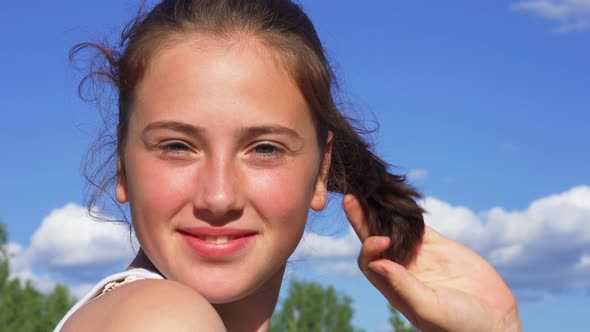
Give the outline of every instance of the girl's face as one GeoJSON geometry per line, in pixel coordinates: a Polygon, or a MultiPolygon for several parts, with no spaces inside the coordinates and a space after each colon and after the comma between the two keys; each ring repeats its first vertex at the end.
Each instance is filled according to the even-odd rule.
{"type": "Polygon", "coordinates": [[[121,164],[125,174],[117,182],[116,197],[120,203],[129,202],[136,233],[142,248],[156,268],[167,278],[190,286],[214,304],[238,300],[280,281],[287,260],[296,247],[302,235],[309,208],[320,211],[325,205],[327,168],[329,164],[330,142],[322,155],[317,139],[316,129],[304,98],[295,83],[270,52],[253,38],[231,43],[202,38],[196,41],[176,44],[161,51],[152,59],[143,79],[137,87],[121,164]]]}

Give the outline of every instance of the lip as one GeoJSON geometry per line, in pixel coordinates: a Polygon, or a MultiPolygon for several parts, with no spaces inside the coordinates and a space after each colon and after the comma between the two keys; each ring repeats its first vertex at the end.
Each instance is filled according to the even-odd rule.
{"type": "Polygon", "coordinates": [[[259,232],[245,229],[229,228],[193,227],[188,228],[182,228],[178,229],[178,233],[189,247],[200,256],[206,258],[229,258],[240,254],[253,244],[259,232]],[[230,238],[226,243],[213,243],[205,240],[206,237],[223,237],[224,236],[230,238]]]}

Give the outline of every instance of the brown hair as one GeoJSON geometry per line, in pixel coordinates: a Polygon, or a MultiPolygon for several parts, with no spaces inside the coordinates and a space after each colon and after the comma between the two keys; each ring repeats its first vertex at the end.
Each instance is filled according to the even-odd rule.
{"type": "MultiPolygon", "coordinates": [[[[315,28],[300,6],[288,0],[164,0],[147,13],[142,10],[123,30],[120,43],[115,46],[105,43],[83,43],[74,47],[71,52],[72,57],[82,50],[96,50],[102,61],[98,67],[93,66],[80,84],[81,93],[86,81],[98,78],[112,84],[118,94],[117,145],[97,168],[87,167],[85,173],[89,183],[94,189],[87,203],[91,211],[106,193],[111,198],[106,189],[114,184],[120,166],[116,172],[113,165],[119,156],[124,160],[121,148],[126,138],[130,108],[133,101],[134,89],[142,77],[151,58],[155,53],[171,44],[198,34],[230,41],[243,35],[254,36],[272,50],[297,83],[309,106],[316,122],[320,142],[324,142],[328,131],[333,132],[332,160],[328,181],[328,191],[344,194],[352,193],[359,199],[369,223],[371,235],[383,235],[391,237],[393,243],[384,256],[401,263],[406,263],[411,259],[424,231],[423,210],[415,201],[421,196],[405,182],[405,177],[388,172],[388,165],[371,151],[369,143],[361,136],[362,129],[353,126],[353,121],[343,115],[335,103],[336,80],[315,28]]],[[[101,154],[108,143],[100,143],[92,150],[92,154],[101,154]]]]}

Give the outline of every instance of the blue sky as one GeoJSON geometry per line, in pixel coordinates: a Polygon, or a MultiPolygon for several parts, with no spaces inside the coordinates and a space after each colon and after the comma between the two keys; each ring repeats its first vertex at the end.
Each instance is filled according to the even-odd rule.
{"type": "MultiPolygon", "coordinates": [[[[590,0],[475,1],[374,1],[370,6],[351,1],[305,1],[301,2],[315,24],[340,77],[344,99],[351,113],[366,121],[368,128],[379,122],[379,131],[374,135],[375,149],[401,172],[409,173],[412,182],[424,193],[430,225],[470,246],[492,262],[517,294],[525,331],[585,331],[587,311],[590,305],[590,133],[587,128],[590,121],[590,0]]],[[[81,75],[67,62],[68,49],[76,43],[115,35],[137,7],[135,2],[110,0],[91,2],[64,0],[56,2],[7,2],[0,13],[1,69],[0,91],[2,171],[0,175],[0,219],[8,228],[16,275],[31,277],[43,288],[61,280],[80,292],[106,272],[122,268],[131,255],[124,229],[92,224],[80,215],[84,184],[79,165],[93,139],[100,120],[97,108],[78,100],[76,88],[81,75]]],[[[383,331],[387,318],[385,302],[354,269],[356,244],[349,233],[335,197],[333,206],[313,220],[314,227],[328,234],[335,224],[343,230],[328,240],[309,235],[290,266],[290,275],[332,284],[355,299],[356,324],[370,331],[383,331]]]]}

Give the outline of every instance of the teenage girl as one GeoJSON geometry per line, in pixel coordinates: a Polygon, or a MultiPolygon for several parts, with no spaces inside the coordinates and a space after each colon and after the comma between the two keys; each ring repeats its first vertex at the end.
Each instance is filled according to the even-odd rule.
{"type": "Polygon", "coordinates": [[[343,207],[363,246],[357,263],[364,274],[389,302],[422,331],[522,331],[515,299],[497,272],[476,253],[423,225],[422,210],[415,201],[419,196],[400,176],[389,173],[386,164],[370,151],[367,144],[339,110],[333,97],[334,77],[314,27],[300,7],[289,0],[163,0],[148,13],[138,16],[123,31],[121,43],[115,46],[93,43],[80,44],[73,51],[88,49],[98,51],[106,64],[86,77],[107,79],[115,88],[119,96],[116,151],[112,151],[117,164],[114,179],[114,198],[121,204],[129,204],[133,228],[142,247],[127,270],[104,280],[66,315],[55,331],[266,331],[276,305],[287,261],[302,237],[309,209],[323,210],[329,191],[344,194],[343,207]]]}

